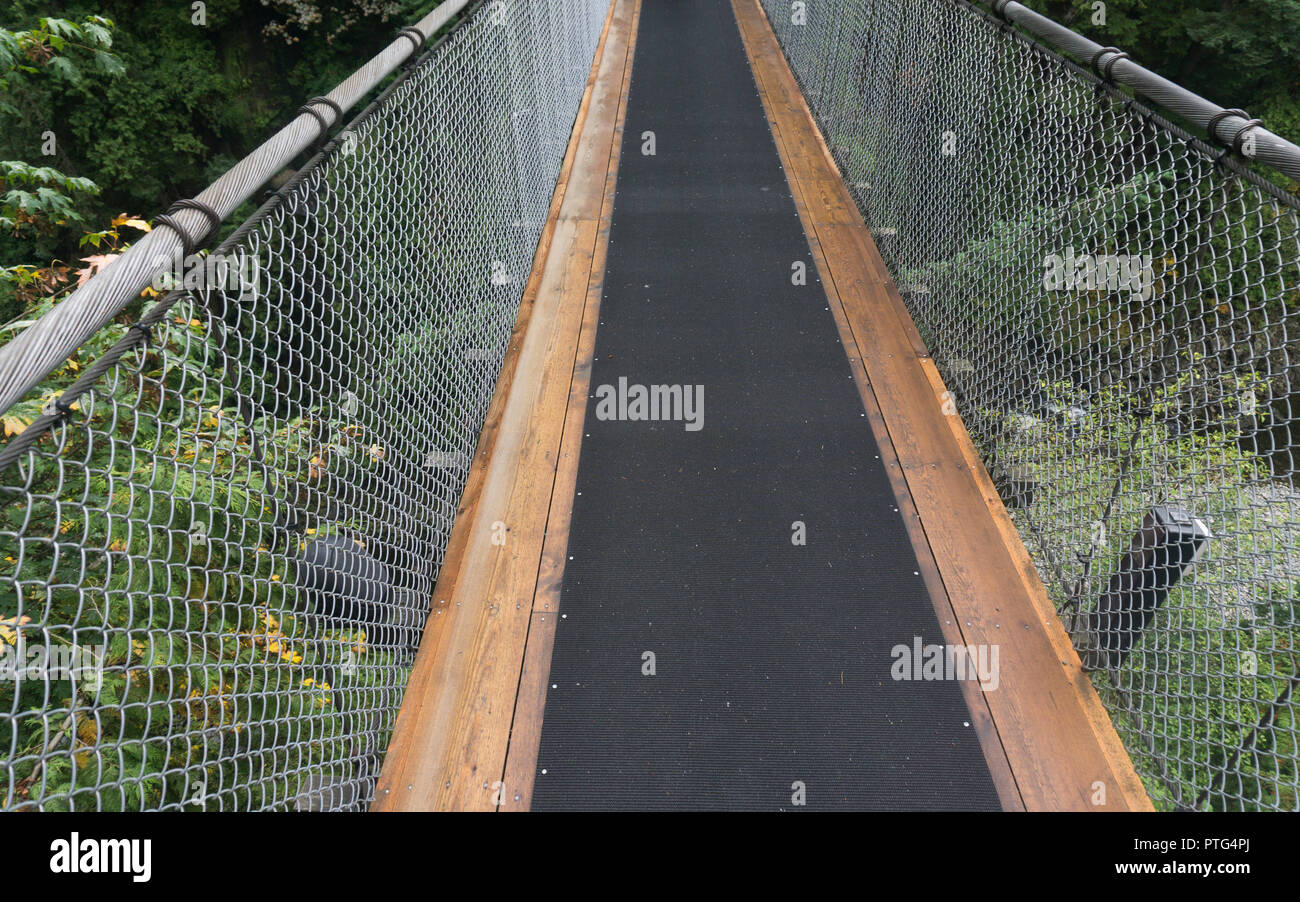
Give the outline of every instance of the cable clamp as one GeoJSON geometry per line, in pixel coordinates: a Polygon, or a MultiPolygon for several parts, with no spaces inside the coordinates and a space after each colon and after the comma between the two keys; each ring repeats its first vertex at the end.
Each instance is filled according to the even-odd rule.
{"type": "Polygon", "coordinates": [[[1225,142],[1218,137],[1216,130],[1218,124],[1227,117],[1236,116],[1245,119],[1250,119],[1249,115],[1246,111],[1235,108],[1222,110],[1211,117],[1206,124],[1206,130],[1211,140],[1223,146],[1231,146],[1231,142],[1225,142]]]}
{"type": "Polygon", "coordinates": [[[397,32],[397,38],[406,38],[412,43],[413,49],[411,54],[402,65],[404,69],[412,68],[426,46],[427,38],[419,29],[412,26],[408,26],[401,29],[397,32]]]}
{"type": "Polygon", "coordinates": [[[1113,67],[1120,59],[1131,59],[1128,53],[1113,46],[1101,47],[1094,53],[1090,61],[1090,68],[1098,78],[1106,82],[1113,82],[1112,72],[1113,67]],[[1100,66],[1101,58],[1107,54],[1111,54],[1110,58],[1106,60],[1104,66],[1100,66]]]}
{"type": "Polygon", "coordinates": [[[222,219],[215,210],[203,202],[193,199],[182,199],[172,204],[165,213],[154,218],[154,228],[161,226],[171,229],[181,240],[185,258],[192,256],[220,226],[222,219]],[[195,210],[201,213],[208,219],[209,226],[197,235],[192,236],[171,214],[181,210],[195,210]]]}
{"type": "Polygon", "coordinates": [[[72,412],[70,405],[63,400],[63,394],[50,400],[45,406],[42,411],[44,415],[52,418],[54,422],[52,425],[60,425],[67,421],[72,412]]]}
{"type": "Polygon", "coordinates": [[[195,253],[195,245],[194,241],[187,231],[170,215],[164,214],[155,217],[153,226],[155,230],[160,226],[166,227],[178,235],[182,243],[183,258],[190,258],[195,253]]]}
{"type": "Polygon", "coordinates": [[[145,346],[153,344],[153,326],[142,321],[138,321],[129,326],[129,331],[138,332],[141,336],[141,341],[145,346]]]}
{"type": "Polygon", "coordinates": [[[296,110],[296,115],[310,114],[318,122],[319,132],[312,146],[313,152],[319,152],[329,138],[331,125],[327,122],[324,116],[315,108],[314,104],[322,104],[331,108],[335,114],[335,125],[342,121],[343,109],[335,101],[323,96],[312,97],[296,110]]]}
{"type": "Polygon", "coordinates": [[[319,103],[330,107],[335,114],[336,118],[336,124],[342,120],[344,111],[338,103],[326,96],[315,96],[306,101],[305,106],[309,106],[313,104],[319,103]]]}
{"type": "Polygon", "coordinates": [[[214,208],[203,202],[193,198],[187,198],[176,201],[167,211],[168,214],[183,210],[195,210],[204,215],[208,221],[208,228],[194,239],[194,243],[200,247],[205,246],[209,239],[215,235],[219,229],[223,220],[214,208]]]}

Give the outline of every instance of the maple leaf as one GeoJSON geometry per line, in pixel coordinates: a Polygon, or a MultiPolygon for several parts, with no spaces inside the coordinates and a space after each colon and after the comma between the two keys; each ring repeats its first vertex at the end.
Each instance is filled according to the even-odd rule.
{"type": "Polygon", "coordinates": [[[85,268],[78,271],[78,286],[83,284],[94,275],[105,267],[121,254],[112,254],[93,255],[79,259],[89,265],[85,268]]]}

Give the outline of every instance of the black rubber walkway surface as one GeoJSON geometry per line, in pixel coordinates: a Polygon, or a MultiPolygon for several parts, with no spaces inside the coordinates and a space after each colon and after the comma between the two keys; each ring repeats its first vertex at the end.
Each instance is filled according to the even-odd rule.
{"type": "Polygon", "coordinates": [[[728,0],[644,0],[632,80],[571,535],[532,805],[542,809],[791,809],[801,789],[808,809],[996,809],[998,800],[957,682],[892,680],[894,646],[944,642],[831,316],[761,104],[728,0]],[[637,420],[636,386],[704,386],[701,429],[682,420],[637,420]],[[604,419],[600,401],[625,378],[628,419],[604,419]],[[807,265],[807,286],[792,285],[793,262],[807,265]],[[796,520],[806,527],[806,544],[794,544],[796,520]],[[655,154],[642,154],[651,131],[655,154]]]}

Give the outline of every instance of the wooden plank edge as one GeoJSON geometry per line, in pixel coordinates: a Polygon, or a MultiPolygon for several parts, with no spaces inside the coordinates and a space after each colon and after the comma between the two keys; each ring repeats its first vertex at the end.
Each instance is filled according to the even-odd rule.
{"type": "MultiPolygon", "coordinates": [[[[1052,648],[1057,652],[1066,678],[1076,696],[1101,753],[1117,782],[1125,806],[1131,810],[1152,810],[1153,806],[1111,721],[1086,674],[1024,546],[959,418],[947,417],[950,429],[989,512],[1052,648]]],[[[783,97],[775,101],[760,83],[760,88],[773,132],[786,164],[787,176],[799,197],[800,214],[820,271],[825,263],[823,284],[829,297],[838,298],[820,242],[814,238],[820,220],[807,209],[806,194],[810,189],[799,177],[795,155],[782,140],[775,103],[793,103],[795,98],[783,97]]],[[[892,280],[888,278],[890,299],[898,326],[915,352],[924,374],[934,388],[937,379],[936,401],[940,403],[946,390],[930,358],[929,353],[892,280]]],[[[760,78],[760,54],[752,51],[750,42],[758,37],[746,30],[741,4],[751,2],[766,25],[766,15],[756,0],[731,0],[742,31],[756,79],[760,78]]],[[[861,362],[861,348],[858,357],[850,354],[868,411],[879,408],[861,362]]],[[[819,142],[830,170],[838,175],[838,166],[803,98],[799,94],[798,101],[819,142]]],[[[981,739],[992,770],[996,772],[999,758],[1006,760],[1006,753],[1000,739],[993,750],[991,737],[982,735],[981,739]]],[[[906,473],[899,472],[903,483],[894,482],[901,509],[906,502],[910,507],[910,492],[906,491],[906,473]]],[[[917,545],[918,559],[934,561],[929,541],[925,539],[923,545],[917,545]]],[[[883,454],[894,447],[885,427],[885,435],[876,433],[883,454]]],[[[960,622],[947,591],[943,589],[942,596],[958,627],[960,622]]],[[[840,329],[846,353],[857,344],[849,329],[849,339],[845,341],[845,330],[840,329]]],[[[834,216],[824,224],[833,226],[854,225],[834,216]]],[[[841,303],[835,317],[839,327],[841,315],[848,316],[841,303]]],[[[883,418],[872,417],[873,430],[884,425],[883,418]]],[[[1007,787],[999,783],[999,774],[995,772],[994,777],[1001,796],[1007,787]]],[[[978,707],[988,710],[987,703],[971,706],[973,712],[978,707]]],[[[875,270],[884,270],[878,255],[875,270]]],[[[947,618],[940,607],[941,622],[947,618]]],[[[925,527],[916,517],[923,533],[925,527]]]]}
{"type": "Polygon", "coordinates": [[[443,810],[491,810],[498,803],[500,787],[492,784],[503,768],[523,663],[531,609],[541,558],[547,509],[554,486],[556,463],[596,239],[597,223],[587,220],[565,220],[562,215],[502,426],[502,432],[480,502],[479,527],[453,600],[458,615],[434,714],[426,719],[420,771],[424,788],[432,787],[436,796],[420,803],[443,810]]]}
{"type": "Polygon", "coordinates": [[[553,493],[547,519],[546,536],[533,605],[534,614],[526,641],[524,662],[502,780],[501,811],[526,811],[530,808],[554,639],[560,601],[590,382],[596,332],[598,327],[620,154],[640,18],[642,0],[635,0],[631,16],[620,94],[607,168],[598,232],[572,381],[553,493]]]}
{"type": "Polygon", "coordinates": [[[595,55],[542,232],[522,298],[508,348],[478,441],[431,601],[431,609],[384,760],[371,811],[395,810],[388,805],[390,784],[397,784],[412,742],[411,725],[418,720],[448,630],[444,627],[454,614],[447,602],[454,595],[469,541],[477,526],[478,505],[498,438],[501,423],[546,266],[591,99],[617,1],[611,0],[595,55]]]}
{"type": "MultiPolygon", "coordinates": [[[[779,125],[774,101],[764,77],[763,68],[754,53],[754,36],[749,30],[738,4],[744,0],[731,0],[749,57],[752,71],[767,113],[773,137],[781,156],[810,249],[861,399],[874,437],[880,450],[881,465],[885,467],[899,505],[899,512],[916,555],[919,568],[946,643],[967,646],[960,623],[942,580],[936,560],[909,492],[899,459],[863,361],[863,356],[848,321],[848,315],[833,279],[826,253],[818,237],[806,185],[796,177],[797,167],[793,154],[779,125]]],[[[964,680],[960,686],[1003,810],[1024,810],[1025,804],[984,694],[973,682],[964,680]]]]}
{"type": "MultiPolygon", "coordinates": [[[[1119,736],[1086,671],[1020,535],[990,477],[959,415],[954,413],[948,417],[952,431],[970,472],[987,504],[993,521],[1001,534],[1049,641],[1060,657],[1063,670],[1077,694],[1103,754],[1108,760],[1128,809],[1136,811],[1154,811],[1154,806],[1119,736]]],[[[948,391],[932,360],[922,361],[922,366],[934,390],[937,403],[943,403],[948,391]]]]}
{"type": "Polygon", "coordinates": [[[490,810],[513,800],[513,784],[491,778],[505,775],[513,723],[528,656],[528,636],[535,621],[530,617],[543,557],[548,515],[559,471],[560,453],[596,253],[599,225],[627,62],[628,42],[634,6],[632,0],[620,0],[614,9],[571,178],[568,184],[541,294],[519,366],[529,375],[512,386],[501,451],[487,482],[494,497],[481,503],[503,523],[510,522],[508,541],[488,544],[486,535],[469,560],[471,584],[458,588],[457,605],[480,610],[455,644],[460,659],[449,671],[437,716],[428,723],[429,748],[436,762],[426,768],[425,782],[435,787],[434,808],[490,810]]]}

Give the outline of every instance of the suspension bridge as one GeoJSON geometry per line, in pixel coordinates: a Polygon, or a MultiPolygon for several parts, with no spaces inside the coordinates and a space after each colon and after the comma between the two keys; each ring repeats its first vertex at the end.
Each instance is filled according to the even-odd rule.
{"type": "Polygon", "coordinates": [[[1013,810],[1296,809],[1295,593],[1300,584],[1300,495],[1293,490],[1290,333],[1300,284],[1300,150],[1242,111],[1221,108],[1015,3],[944,0],[507,0],[445,3],[204,192],[156,219],[150,235],[0,349],[0,404],[24,426],[4,447],[0,633],[10,662],[45,642],[91,653],[74,674],[9,667],[0,687],[6,809],[697,810],[1013,810]],[[295,159],[294,175],[212,251],[202,250],[230,214],[295,159]],[[216,258],[228,274],[140,297],[161,272],[216,258]]]}

